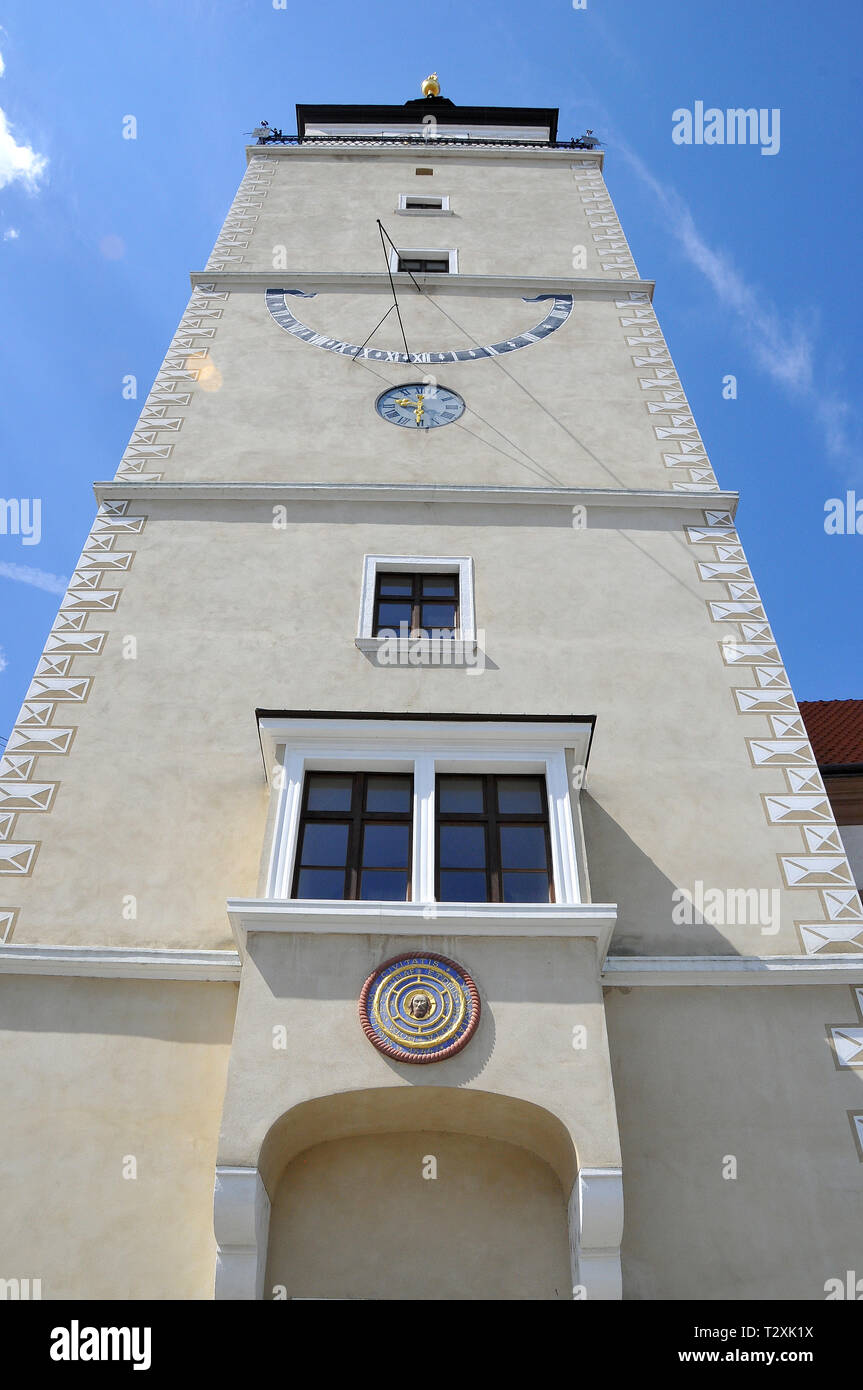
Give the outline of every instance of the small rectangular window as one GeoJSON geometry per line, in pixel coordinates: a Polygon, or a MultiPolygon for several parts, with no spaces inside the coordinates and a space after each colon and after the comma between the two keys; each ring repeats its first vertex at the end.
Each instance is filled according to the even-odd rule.
{"type": "Polygon", "coordinates": [[[397,270],[403,272],[448,274],[450,268],[449,259],[440,259],[432,257],[414,257],[401,255],[398,257],[397,270]]]}
{"type": "Polygon", "coordinates": [[[516,903],[552,902],[554,898],[546,789],[543,775],[446,775],[436,778],[437,897],[440,902],[478,901],[516,903]]]}
{"type": "Polygon", "coordinates": [[[417,167],[415,170],[415,176],[430,176],[434,174],[434,169],[430,167],[417,167]]]}
{"type": "Polygon", "coordinates": [[[412,195],[404,193],[399,193],[397,212],[428,213],[442,213],[451,211],[449,195],[412,195]]]}
{"type": "Polygon", "coordinates": [[[409,901],[411,882],[413,777],[408,774],[307,772],[305,779],[297,858],[292,897],[300,899],[326,899],[390,901],[409,901]]]}
{"type": "Polygon", "coordinates": [[[426,636],[436,638],[453,638],[459,626],[459,577],[457,573],[437,574],[427,573],[379,572],[377,576],[373,625],[373,636],[426,636]]]}
{"type": "Polygon", "coordinates": [[[457,275],[459,272],[457,248],[403,246],[397,249],[391,248],[389,254],[389,266],[391,272],[410,272],[414,274],[448,274],[457,275]]]}

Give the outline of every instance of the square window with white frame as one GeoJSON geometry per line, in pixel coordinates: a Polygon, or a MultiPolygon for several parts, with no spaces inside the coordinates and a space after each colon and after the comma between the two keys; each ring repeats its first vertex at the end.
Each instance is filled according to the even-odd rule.
{"type": "Polygon", "coordinates": [[[377,650],[385,642],[406,642],[417,638],[444,643],[475,644],[477,639],[474,587],[474,567],[471,557],[366,555],[364,561],[356,645],[366,652],[377,650]]]}

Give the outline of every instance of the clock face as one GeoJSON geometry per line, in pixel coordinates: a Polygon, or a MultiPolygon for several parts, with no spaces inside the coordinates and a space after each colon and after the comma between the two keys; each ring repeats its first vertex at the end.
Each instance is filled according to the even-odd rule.
{"type": "Polygon", "coordinates": [[[450,423],[461,416],[465,408],[464,400],[456,393],[438,385],[418,383],[389,388],[380,395],[376,402],[376,409],[383,418],[396,425],[411,428],[427,429],[450,423]]]}

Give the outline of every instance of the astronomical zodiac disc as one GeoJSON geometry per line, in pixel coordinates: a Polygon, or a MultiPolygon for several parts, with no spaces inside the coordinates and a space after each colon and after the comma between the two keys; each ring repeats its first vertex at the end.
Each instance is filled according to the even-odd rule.
{"type": "Polygon", "coordinates": [[[382,1054],[399,1061],[413,1063],[431,1063],[452,1056],[467,1044],[475,1031],[480,1018],[480,999],[475,983],[463,968],[448,958],[431,952],[394,958],[379,966],[366,981],[359,1000],[360,1021],[367,1038],[382,1054]]]}

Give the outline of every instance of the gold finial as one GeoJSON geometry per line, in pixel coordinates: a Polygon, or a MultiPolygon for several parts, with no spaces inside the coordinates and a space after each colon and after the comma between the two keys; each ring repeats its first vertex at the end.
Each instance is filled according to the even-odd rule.
{"type": "Polygon", "coordinates": [[[440,94],[440,84],[436,71],[426,78],[421,85],[421,90],[424,97],[438,97],[440,94]]]}

